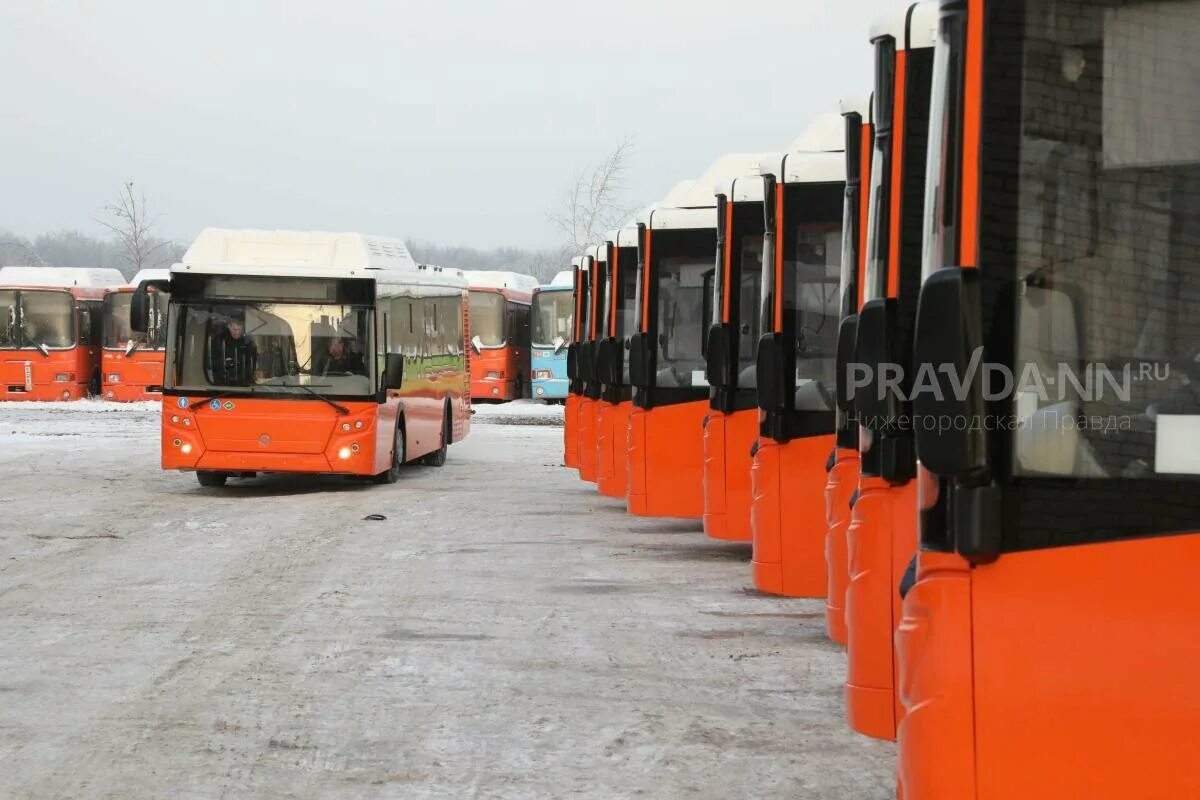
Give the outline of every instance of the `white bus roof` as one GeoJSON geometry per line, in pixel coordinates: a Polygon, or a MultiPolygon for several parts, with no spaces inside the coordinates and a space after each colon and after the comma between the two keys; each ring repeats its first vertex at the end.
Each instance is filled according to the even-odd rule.
{"type": "Polygon", "coordinates": [[[844,152],[845,144],[845,124],[840,113],[830,112],[821,114],[812,121],[806,128],[788,147],[788,152],[844,152]]]}
{"type": "Polygon", "coordinates": [[[153,268],[151,269],[143,269],[137,272],[129,282],[129,287],[135,288],[145,281],[165,281],[170,279],[170,268],[153,268]]]}
{"type": "Polygon", "coordinates": [[[870,121],[873,105],[871,93],[862,96],[843,100],[841,103],[841,114],[843,117],[853,114],[857,114],[866,122],[870,121]]]}
{"type": "Polygon", "coordinates": [[[716,227],[716,200],[714,188],[739,176],[749,174],[766,154],[735,153],[721,156],[697,179],[682,189],[678,186],[653,208],[643,213],[639,221],[651,229],[695,229],[716,227]]]}
{"type": "Polygon", "coordinates": [[[792,152],[775,156],[760,163],[761,174],[775,176],[776,180],[786,184],[844,182],[846,165],[844,152],[792,152]]]}
{"type": "Polygon", "coordinates": [[[272,230],[234,230],[211,228],[203,230],[184,255],[182,261],[172,266],[171,273],[229,274],[282,277],[368,278],[380,283],[412,283],[465,287],[466,281],[461,270],[428,265],[418,265],[402,240],[358,233],[308,232],[272,230]]]}
{"type": "Polygon", "coordinates": [[[607,262],[607,247],[600,245],[590,245],[585,252],[587,257],[597,262],[607,262]]]}
{"type": "Polygon", "coordinates": [[[0,286],[22,286],[56,288],[112,288],[125,285],[126,281],[122,273],[118,270],[109,268],[69,267],[8,266],[0,268],[0,286]]]}
{"type": "Polygon", "coordinates": [[[905,6],[903,11],[891,13],[876,20],[870,29],[870,41],[874,42],[882,37],[890,37],[895,40],[897,50],[933,48],[936,42],[939,17],[939,3],[930,0],[914,3],[905,6]]]}
{"type": "Polygon", "coordinates": [[[584,266],[583,261],[583,256],[577,256],[573,257],[571,263],[573,268],[580,268],[584,266]]]}
{"type": "Polygon", "coordinates": [[[638,230],[636,225],[632,226],[626,226],[620,229],[611,231],[606,235],[606,241],[619,248],[638,247],[638,230]]]}
{"type": "Polygon", "coordinates": [[[574,282],[573,271],[569,270],[564,270],[555,274],[549,283],[541,287],[543,289],[550,287],[559,288],[573,288],[574,282]]]}
{"type": "Polygon", "coordinates": [[[469,270],[463,272],[470,287],[484,287],[502,289],[514,289],[524,291],[531,291],[540,285],[538,279],[531,275],[512,271],[494,270],[469,270]]]}

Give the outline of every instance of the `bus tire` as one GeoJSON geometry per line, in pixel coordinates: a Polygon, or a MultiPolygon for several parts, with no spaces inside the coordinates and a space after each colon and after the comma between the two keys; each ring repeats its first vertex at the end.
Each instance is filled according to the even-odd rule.
{"type": "Polygon", "coordinates": [[[394,484],[399,480],[402,467],[406,462],[406,450],[405,429],[402,417],[397,422],[392,461],[389,469],[375,476],[375,482],[379,484],[394,484]]]}
{"type": "Polygon", "coordinates": [[[443,466],[446,462],[449,444],[452,438],[452,418],[449,403],[444,406],[441,444],[439,449],[425,456],[422,463],[428,466],[439,467],[443,466]]]}
{"type": "Polygon", "coordinates": [[[198,470],[195,474],[200,485],[205,488],[219,488],[224,487],[228,479],[228,475],[222,472],[208,471],[202,471],[198,470]]]}

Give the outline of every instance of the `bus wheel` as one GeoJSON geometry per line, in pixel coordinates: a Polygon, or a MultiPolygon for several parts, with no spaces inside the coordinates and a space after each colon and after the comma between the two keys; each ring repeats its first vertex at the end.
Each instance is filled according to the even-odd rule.
{"type": "Polygon", "coordinates": [[[209,488],[220,488],[225,486],[228,476],[226,473],[209,471],[197,471],[196,474],[198,482],[202,487],[209,488]]]}
{"type": "Polygon", "coordinates": [[[402,466],[406,463],[405,429],[402,421],[397,423],[392,463],[389,469],[375,476],[376,483],[383,484],[394,484],[399,480],[402,466]]]}
{"type": "Polygon", "coordinates": [[[444,407],[443,424],[443,431],[441,445],[439,449],[425,456],[422,463],[428,466],[441,467],[446,463],[448,448],[452,435],[452,418],[450,409],[448,404],[444,407]]]}

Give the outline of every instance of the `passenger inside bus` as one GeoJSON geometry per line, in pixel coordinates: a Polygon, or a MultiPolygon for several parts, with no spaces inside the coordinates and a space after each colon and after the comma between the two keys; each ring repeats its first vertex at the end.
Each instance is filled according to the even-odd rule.
{"type": "Polygon", "coordinates": [[[236,320],[230,320],[222,333],[210,340],[209,356],[209,381],[215,385],[238,386],[249,386],[254,378],[258,354],[256,345],[245,335],[243,323],[236,320]]]}

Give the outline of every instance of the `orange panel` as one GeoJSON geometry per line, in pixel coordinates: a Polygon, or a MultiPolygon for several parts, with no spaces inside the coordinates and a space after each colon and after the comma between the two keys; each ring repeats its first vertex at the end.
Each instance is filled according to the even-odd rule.
{"type": "Polygon", "coordinates": [[[594,480],[598,488],[602,478],[611,478],[613,470],[613,452],[611,440],[612,434],[612,404],[603,400],[599,400],[594,403],[595,414],[595,471],[594,480]]]}
{"type": "Polygon", "coordinates": [[[702,420],[709,409],[707,400],[656,407],[650,410],[635,409],[631,416],[630,433],[630,491],[628,507],[631,513],[643,516],[701,519],[703,512],[702,475],[703,469],[702,420]]]}
{"type": "Polygon", "coordinates": [[[892,487],[880,478],[862,477],[847,536],[847,557],[849,581],[845,597],[848,662],[846,688],[847,716],[851,729],[874,738],[895,739],[896,725],[901,711],[895,689],[897,664],[894,654],[894,634],[901,615],[899,583],[916,548],[917,482],[911,481],[903,487],[892,487]]]}
{"type": "MultiPolygon", "coordinates": [[[[903,602],[903,616],[894,639],[900,665],[899,679],[900,695],[906,711],[897,728],[899,796],[912,800],[959,800],[976,797],[975,791],[971,638],[971,585],[966,563],[956,556],[922,551],[918,557],[918,580],[903,602]]],[[[1089,797],[1070,791],[1058,798],[1089,797]]],[[[1105,793],[1091,797],[1116,797],[1105,793]]],[[[1046,797],[1038,792],[1028,798],[1046,797]]]]}
{"type": "Polygon", "coordinates": [[[564,465],[569,468],[578,469],[578,428],[579,406],[582,399],[577,395],[569,393],[565,400],[564,417],[564,465]]]}
{"type": "Polygon", "coordinates": [[[753,574],[756,588],[769,593],[798,597],[824,597],[826,592],[824,490],[827,479],[825,465],[834,441],[832,434],[793,440],[785,445],[760,437],[751,477],[753,494],[751,516],[753,551],[753,574]]]}
{"type": "Polygon", "coordinates": [[[1200,532],[1191,534],[1008,554],[971,572],[972,592],[977,781],[979,800],[1006,798],[1134,798],[1156,800],[1200,797],[1200,687],[1196,673],[1200,660],[1200,593],[1195,589],[1200,560],[1200,532]]]}
{"type": "Polygon", "coordinates": [[[47,357],[34,349],[0,351],[0,400],[15,401],[56,401],[81,399],[88,396],[88,387],[99,360],[98,349],[77,346],[67,350],[52,350],[47,357]],[[60,376],[68,379],[59,381],[60,376]]]}
{"type": "Polygon", "coordinates": [[[835,463],[829,473],[825,492],[826,508],[826,564],[827,582],[826,613],[827,633],[832,640],[844,645],[846,641],[845,598],[848,583],[847,542],[846,538],[851,516],[849,502],[858,483],[860,460],[857,450],[838,448],[835,454],[835,463]]]}
{"type": "Polygon", "coordinates": [[[712,410],[704,419],[703,442],[703,494],[704,502],[703,525],[705,534],[711,538],[720,539],[728,539],[726,504],[725,464],[726,460],[726,415],[712,410]]]}
{"type": "Polygon", "coordinates": [[[734,541],[751,541],[751,450],[758,435],[758,409],[746,409],[727,415],[715,411],[710,414],[710,427],[714,429],[713,460],[709,465],[709,432],[706,428],[706,444],[705,500],[706,507],[705,532],[712,538],[734,541]],[[713,494],[708,490],[711,485],[714,489],[713,494]]]}
{"type": "Polygon", "coordinates": [[[628,486],[628,429],[632,403],[627,401],[616,404],[608,404],[606,423],[602,423],[601,436],[608,438],[599,440],[599,451],[607,461],[601,461],[598,479],[598,488],[601,494],[608,497],[626,498],[628,486]]]}
{"type": "Polygon", "coordinates": [[[584,397],[579,404],[579,475],[582,480],[590,482],[596,482],[596,411],[597,401],[584,397]]]}

